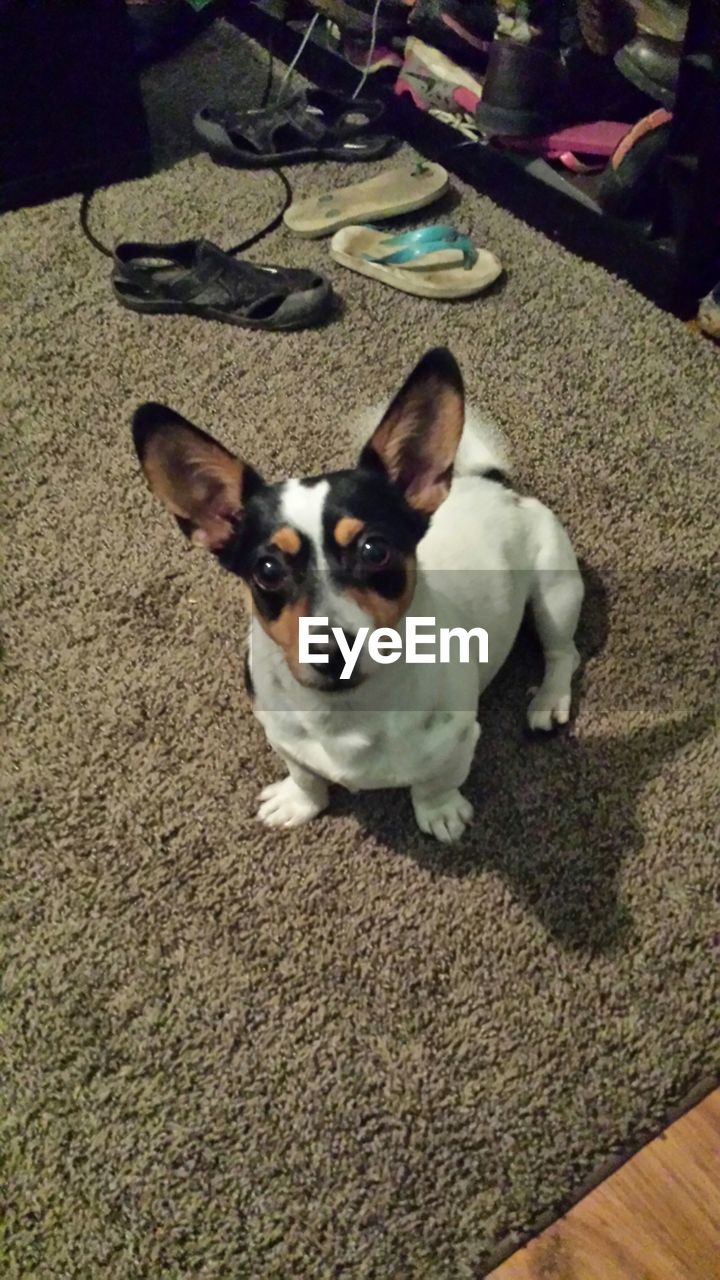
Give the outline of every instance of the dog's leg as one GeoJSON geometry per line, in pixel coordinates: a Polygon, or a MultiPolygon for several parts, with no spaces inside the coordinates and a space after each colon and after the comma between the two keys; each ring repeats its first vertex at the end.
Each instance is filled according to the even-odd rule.
{"type": "Polygon", "coordinates": [[[260,795],[261,803],[256,817],[269,828],[294,828],[310,820],[328,806],[328,785],[326,781],[284,757],[289,773],[287,777],[264,788],[260,795]]]}
{"type": "Polygon", "coordinates": [[[473,723],[463,732],[451,757],[445,764],[440,766],[433,778],[413,785],[411,789],[411,798],[416,819],[420,830],[444,843],[451,843],[460,839],[473,814],[473,807],[462,795],[459,788],[467,779],[475,747],[480,734],[479,724],[473,723]]]}
{"type": "Polygon", "coordinates": [[[567,723],[570,715],[572,678],[580,660],[574,641],[584,590],[574,551],[565,530],[551,511],[533,499],[525,499],[523,504],[532,514],[531,532],[535,553],[530,598],[533,615],[544,653],[545,669],[543,681],[529,704],[528,723],[532,730],[551,730],[553,726],[567,723]]]}

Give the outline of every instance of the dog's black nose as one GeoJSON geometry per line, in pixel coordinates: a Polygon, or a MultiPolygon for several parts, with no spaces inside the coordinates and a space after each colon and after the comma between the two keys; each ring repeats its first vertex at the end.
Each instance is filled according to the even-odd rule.
{"type": "MultiPolygon", "coordinates": [[[[352,677],[343,680],[342,675],[346,665],[346,655],[332,638],[324,651],[327,656],[327,662],[315,661],[311,664],[314,670],[329,684],[341,686],[352,685],[352,677]]],[[[356,637],[343,629],[343,636],[348,649],[352,647],[356,637]]],[[[318,653],[318,645],[314,651],[318,653]]]]}

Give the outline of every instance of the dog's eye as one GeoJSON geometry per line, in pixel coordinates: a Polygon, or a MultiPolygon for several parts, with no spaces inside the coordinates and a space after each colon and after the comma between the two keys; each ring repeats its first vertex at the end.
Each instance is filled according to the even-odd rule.
{"type": "Polygon", "coordinates": [[[253,578],[258,587],[266,591],[274,591],[279,589],[283,584],[286,578],[286,567],[277,556],[267,555],[259,559],[253,570],[253,578]]]}
{"type": "Polygon", "coordinates": [[[361,541],[358,551],[360,561],[369,568],[382,568],[389,562],[391,552],[388,543],[382,538],[378,536],[370,536],[361,541]]]}

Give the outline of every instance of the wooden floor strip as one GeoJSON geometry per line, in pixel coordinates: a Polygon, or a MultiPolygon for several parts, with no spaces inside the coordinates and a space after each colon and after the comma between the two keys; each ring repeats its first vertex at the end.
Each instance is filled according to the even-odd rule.
{"type": "Polygon", "coordinates": [[[720,1090],[716,1091],[676,1122],[584,1198],[570,1212],[496,1269],[488,1280],[720,1280],[720,1090]]]}

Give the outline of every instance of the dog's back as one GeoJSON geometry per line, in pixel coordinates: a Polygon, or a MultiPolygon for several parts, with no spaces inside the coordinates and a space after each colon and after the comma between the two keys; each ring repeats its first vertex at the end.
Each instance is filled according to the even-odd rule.
{"type": "Polygon", "coordinates": [[[510,479],[512,472],[512,464],[507,446],[499,427],[490,419],[469,409],[455,460],[453,475],[457,478],[482,475],[500,481],[510,479]]]}

